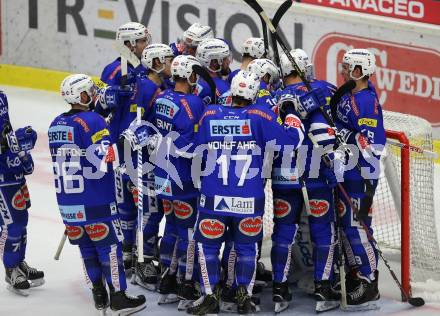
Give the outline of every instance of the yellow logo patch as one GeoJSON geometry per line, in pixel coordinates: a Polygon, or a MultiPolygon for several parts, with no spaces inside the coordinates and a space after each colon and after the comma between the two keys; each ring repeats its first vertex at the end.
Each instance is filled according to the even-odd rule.
{"type": "Polygon", "coordinates": [[[270,92],[269,91],[265,89],[261,89],[260,91],[259,89],[258,96],[260,98],[265,96],[269,96],[270,94],[270,92]]]}
{"type": "MultiPolygon", "coordinates": [[[[131,104],[130,107],[130,112],[135,113],[137,112],[137,104],[131,104]]],[[[145,108],[141,107],[141,116],[145,115],[144,114],[144,109],[145,108]]]]}
{"type": "Polygon", "coordinates": [[[370,127],[377,127],[377,120],[375,119],[366,118],[362,118],[358,120],[358,124],[359,126],[364,125],[366,125],[370,127]]]}
{"type": "Polygon", "coordinates": [[[103,129],[99,131],[92,135],[91,139],[93,143],[95,143],[101,140],[105,136],[109,136],[110,134],[108,130],[109,129],[103,129]]]}

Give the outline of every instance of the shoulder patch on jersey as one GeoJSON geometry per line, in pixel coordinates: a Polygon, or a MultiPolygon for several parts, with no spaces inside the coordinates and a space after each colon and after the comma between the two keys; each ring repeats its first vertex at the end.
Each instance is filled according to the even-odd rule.
{"type": "Polygon", "coordinates": [[[272,116],[267,113],[264,112],[264,111],[256,109],[251,109],[247,111],[247,113],[252,114],[254,114],[264,118],[265,119],[270,121],[274,118],[272,116]]]}
{"type": "Polygon", "coordinates": [[[105,136],[109,136],[110,134],[108,130],[108,129],[105,128],[101,130],[92,135],[91,138],[92,142],[95,143],[101,140],[105,136]]]}
{"type": "Polygon", "coordinates": [[[358,119],[358,124],[359,126],[366,125],[370,127],[377,127],[377,121],[376,119],[366,118],[362,118],[358,119]]]}
{"type": "Polygon", "coordinates": [[[360,116],[360,112],[357,104],[355,99],[353,95],[351,95],[350,100],[351,98],[351,102],[350,102],[354,113],[356,116],[360,116]]]}
{"type": "Polygon", "coordinates": [[[192,113],[191,109],[186,99],[183,98],[180,100],[185,109],[186,112],[189,118],[192,120],[194,119],[194,117],[192,113]]]}
{"type": "Polygon", "coordinates": [[[113,71],[110,75],[108,79],[110,80],[114,79],[114,78],[116,75],[121,69],[121,65],[118,65],[113,71]]]}
{"type": "Polygon", "coordinates": [[[81,125],[84,130],[85,133],[90,132],[90,129],[88,125],[83,119],[79,117],[75,117],[73,120],[79,124],[81,125]]]}
{"type": "Polygon", "coordinates": [[[270,92],[266,89],[260,89],[258,93],[258,97],[260,98],[262,97],[269,96],[270,94],[270,92]]]}

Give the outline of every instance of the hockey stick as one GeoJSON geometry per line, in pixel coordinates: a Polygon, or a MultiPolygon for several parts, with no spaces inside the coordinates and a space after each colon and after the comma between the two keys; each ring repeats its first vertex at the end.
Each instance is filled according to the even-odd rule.
{"type": "Polygon", "coordinates": [[[56,253],[55,252],[54,260],[59,260],[60,256],[61,253],[67,238],[67,230],[64,230],[63,236],[62,237],[59,243],[56,253]]]}
{"type": "MultiPolygon", "coordinates": [[[[244,0],[266,23],[271,33],[279,44],[289,60],[308,91],[312,90],[311,84],[307,80],[303,71],[301,70],[296,62],[289,52],[287,46],[279,36],[276,30],[271,21],[264,10],[256,0],[244,0]]],[[[320,110],[327,123],[335,130],[336,141],[338,145],[345,145],[345,142],[342,137],[338,132],[334,122],[332,118],[325,110],[321,105],[320,110]]],[[[366,194],[371,197],[374,193],[374,189],[371,182],[365,179],[364,183],[366,187],[366,194]]],[[[361,174],[361,167],[357,161],[356,168],[361,174]]]]}
{"type": "Polygon", "coordinates": [[[347,306],[347,298],[346,283],[345,260],[345,256],[342,241],[342,233],[343,235],[342,229],[341,220],[340,220],[338,207],[339,201],[339,197],[336,190],[334,190],[334,208],[336,212],[336,221],[338,238],[339,264],[340,288],[341,286],[341,306],[344,310],[347,306]]]}
{"type": "MultiPolygon", "coordinates": [[[[275,30],[278,26],[281,19],[288,10],[293,4],[293,0],[286,0],[280,5],[272,19],[272,23],[275,28],[275,30]]],[[[270,37],[271,35],[271,41],[274,53],[274,55],[275,63],[281,68],[279,53],[276,39],[271,32],[270,37]]]]}
{"type": "Polygon", "coordinates": [[[399,142],[392,139],[387,139],[387,143],[392,144],[390,145],[396,146],[402,148],[408,148],[409,150],[420,154],[427,158],[435,160],[439,157],[437,153],[432,151],[427,150],[413,145],[409,145],[403,144],[399,142]]]}
{"type": "Polygon", "coordinates": [[[210,88],[211,92],[211,100],[214,102],[211,104],[217,104],[217,90],[216,85],[214,81],[205,68],[202,67],[198,65],[193,65],[192,70],[204,80],[206,81],[210,88]]]}
{"type": "MultiPolygon", "coordinates": [[[[399,288],[401,292],[402,297],[411,305],[415,307],[419,307],[424,305],[425,303],[424,299],[420,297],[412,297],[410,293],[406,293],[392,268],[388,261],[379,247],[377,241],[369,231],[369,230],[365,223],[358,217],[358,221],[366,233],[369,240],[373,243],[374,247],[388,269],[392,277],[399,288]]],[[[338,187],[342,194],[353,211],[354,214],[357,215],[359,214],[359,210],[352,202],[350,198],[342,185],[338,183],[338,187]]]]}
{"type": "MultiPolygon", "coordinates": [[[[142,180],[143,176],[143,161],[142,148],[139,148],[137,152],[137,186],[138,192],[137,215],[137,226],[138,224],[137,233],[137,242],[138,260],[139,264],[144,262],[144,257],[143,248],[144,244],[143,231],[143,196],[144,194],[143,189],[144,189],[142,180]]],[[[137,104],[137,115],[136,119],[139,126],[142,121],[142,107],[137,104]]]]}

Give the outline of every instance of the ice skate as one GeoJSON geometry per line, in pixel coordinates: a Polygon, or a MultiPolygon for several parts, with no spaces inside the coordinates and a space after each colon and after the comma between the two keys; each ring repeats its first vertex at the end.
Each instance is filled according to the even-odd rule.
{"type": "Polygon", "coordinates": [[[242,314],[251,315],[257,312],[258,311],[256,306],[252,300],[250,295],[247,293],[247,289],[243,286],[239,286],[236,291],[237,310],[238,314],[242,314]]]}
{"type": "Polygon", "coordinates": [[[101,316],[105,316],[106,314],[107,307],[109,306],[109,301],[107,291],[103,283],[102,282],[98,282],[94,284],[93,285],[92,292],[95,305],[95,308],[100,312],[101,316]]]}
{"type": "Polygon", "coordinates": [[[169,304],[173,303],[178,302],[177,291],[177,286],[176,275],[173,275],[169,273],[169,268],[166,268],[164,272],[162,274],[160,282],[159,281],[158,291],[160,295],[158,303],[160,305],[165,304],[169,304]]]}
{"type": "Polygon", "coordinates": [[[201,296],[198,300],[194,301],[193,305],[187,309],[187,313],[193,315],[200,315],[217,316],[220,311],[219,302],[220,291],[217,286],[213,294],[208,295],[204,296],[201,296]]]}
{"type": "Polygon", "coordinates": [[[374,273],[376,274],[376,278],[372,281],[365,277],[358,274],[360,282],[358,286],[353,290],[347,293],[347,307],[343,309],[346,311],[361,311],[376,310],[380,308],[374,301],[379,300],[380,296],[378,289],[378,273],[374,273]]]}
{"type": "Polygon", "coordinates": [[[233,288],[229,286],[225,286],[222,290],[221,297],[220,305],[220,309],[222,312],[231,313],[237,313],[237,305],[235,297],[236,292],[233,288]]]}
{"type": "Polygon", "coordinates": [[[256,272],[255,283],[256,287],[258,285],[265,287],[270,286],[270,285],[272,281],[272,273],[271,271],[266,269],[264,263],[260,262],[257,262],[257,267],[256,272]]]}
{"type": "Polygon", "coordinates": [[[288,285],[287,281],[282,283],[274,282],[273,285],[273,293],[274,311],[276,314],[281,312],[285,310],[289,307],[289,304],[292,299],[292,294],[288,285]]]}
{"type": "Polygon", "coordinates": [[[182,281],[179,287],[178,294],[178,299],[180,300],[178,306],[178,311],[182,311],[186,310],[193,305],[194,301],[198,300],[200,298],[201,294],[199,289],[196,285],[194,281],[189,280],[185,280],[183,281],[182,281]]]}
{"type": "Polygon", "coordinates": [[[25,274],[21,271],[19,267],[14,267],[16,268],[6,268],[6,270],[5,279],[8,284],[7,289],[14,293],[15,293],[22,296],[28,296],[29,292],[30,284],[25,274]]]}
{"type": "Polygon", "coordinates": [[[158,279],[157,274],[157,270],[151,258],[144,258],[144,263],[135,262],[135,271],[134,280],[135,284],[141,286],[150,291],[155,291],[157,287],[157,283],[158,279]]]}
{"type": "Polygon", "coordinates": [[[35,268],[29,266],[26,261],[22,261],[19,265],[20,270],[27,276],[29,282],[31,287],[37,287],[42,285],[45,283],[44,276],[44,272],[40,271],[35,268]]]}
{"type": "Polygon", "coordinates": [[[131,296],[127,295],[125,291],[111,292],[110,297],[110,307],[114,316],[124,316],[131,315],[137,312],[146,308],[146,300],[143,295],[135,296],[131,296]]]}
{"type": "Polygon", "coordinates": [[[332,287],[331,281],[326,280],[324,281],[315,281],[315,290],[314,295],[316,299],[316,305],[315,309],[316,313],[328,311],[339,307],[340,303],[340,293],[336,292],[332,287]]]}

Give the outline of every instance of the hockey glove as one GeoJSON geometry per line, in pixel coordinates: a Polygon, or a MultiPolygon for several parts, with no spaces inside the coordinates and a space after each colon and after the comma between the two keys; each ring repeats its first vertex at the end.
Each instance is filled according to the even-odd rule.
{"type": "Polygon", "coordinates": [[[17,129],[14,133],[9,124],[9,128],[4,129],[4,137],[6,140],[8,147],[12,153],[17,153],[25,151],[29,151],[34,148],[37,138],[37,134],[35,130],[33,130],[31,126],[25,126],[27,127],[17,129]]]}
{"type": "Polygon", "coordinates": [[[129,143],[131,148],[135,151],[139,150],[147,145],[150,139],[149,134],[149,129],[148,125],[143,123],[139,124],[133,121],[127,129],[122,132],[120,139],[125,139],[129,143]]]}
{"type": "Polygon", "coordinates": [[[302,119],[308,118],[308,115],[316,110],[321,106],[326,104],[326,99],[323,90],[319,88],[316,88],[309,92],[296,98],[295,103],[294,101],[295,108],[298,113],[302,119]]]}
{"type": "Polygon", "coordinates": [[[24,153],[26,152],[23,151],[18,155],[22,164],[24,173],[25,175],[29,175],[33,173],[34,169],[34,163],[31,154],[28,152],[24,153]]]}
{"type": "Polygon", "coordinates": [[[101,108],[105,110],[109,109],[113,109],[117,107],[122,103],[129,99],[133,93],[130,88],[126,86],[122,87],[116,86],[107,86],[98,90],[98,101],[101,108]]]}

